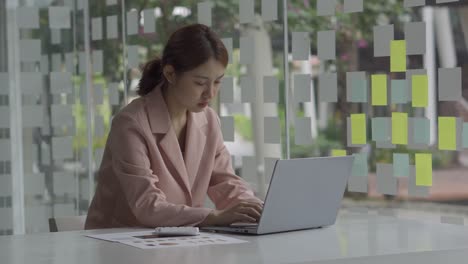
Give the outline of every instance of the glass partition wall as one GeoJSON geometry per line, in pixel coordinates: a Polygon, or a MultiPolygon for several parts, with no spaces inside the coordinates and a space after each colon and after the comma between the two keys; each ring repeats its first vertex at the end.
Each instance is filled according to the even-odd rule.
{"type": "Polygon", "coordinates": [[[248,181],[259,197],[264,198],[276,159],[337,155],[355,155],[355,160],[343,203],[345,209],[424,218],[433,217],[438,221],[462,224],[467,213],[464,204],[468,197],[466,175],[468,138],[468,127],[464,122],[467,109],[464,75],[467,48],[468,10],[462,3],[440,3],[430,0],[423,6],[417,1],[324,0],[225,0],[221,1],[103,0],[71,0],[49,1],[3,0],[0,6],[0,235],[48,232],[47,218],[85,214],[94,193],[96,177],[113,115],[135,98],[142,67],[146,61],[161,54],[166,40],[175,29],[193,23],[202,23],[210,26],[219,34],[231,56],[218,98],[210,106],[219,113],[225,143],[232,155],[232,163],[236,173],[248,181]]]}

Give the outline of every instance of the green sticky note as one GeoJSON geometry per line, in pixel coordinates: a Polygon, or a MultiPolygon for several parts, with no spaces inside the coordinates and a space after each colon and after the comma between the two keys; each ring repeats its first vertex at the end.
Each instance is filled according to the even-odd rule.
{"type": "Polygon", "coordinates": [[[365,153],[355,153],[357,154],[353,154],[354,158],[351,177],[352,176],[358,176],[367,177],[368,175],[368,171],[367,154],[365,153]]]}
{"type": "Polygon", "coordinates": [[[408,94],[407,81],[405,80],[392,80],[391,83],[391,103],[394,104],[403,104],[408,102],[408,94]]]}
{"type": "Polygon", "coordinates": [[[346,150],[333,149],[332,152],[332,156],[336,156],[334,157],[341,156],[346,156],[347,154],[346,150]]]}
{"type": "Polygon", "coordinates": [[[439,122],[438,121],[439,125],[438,124],[439,131],[438,135],[439,143],[439,149],[442,150],[457,150],[456,137],[456,118],[454,117],[440,117],[438,118],[439,122]]]}
{"type": "Polygon", "coordinates": [[[430,123],[429,119],[425,118],[414,118],[413,131],[413,135],[414,143],[419,144],[429,145],[430,141],[430,123]]]}
{"type": "Polygon", "coordinates": [[[390,138],[390,123],[388,118],[382,117],[378,117],[376,118],[372,118],[371,123],[372,121],[372,140],[378,142],[387,142],[390,138]]]}
{"type": "Polygon", "coordinates": [[[351,114],[351,144],[356,145],[362,145],[367,143],[366,128],[366,114],[351,114]]]}
{"type": "Polygon", "coordinates": [[[351,81],[352,88],[351,91],[351,102],[358,102],[365,103],[368,101],[367,94],[367,79],[362,79],[356,78],[351,81]]]}
{"type": "Polygon", "coordinates": [[[401,113],[395,112],[393,113],[392,114],[392,144],[399,144],[404,145],[408,144],[408,114],[406,113],[401,113]]]}
{"type": "Polygon", "coordinates": [[[394,153],[393,156],[393,175],[396,177],[408,177],[409,175],[409,156],[408,154],[404,154],[394,153]]]}
{"type": "Polygon", "coordinates": [[[427,107],[428,105],[428,79],[427,75],[412,75],[412,106],[415,107],[427,107]]]}
{"type": "Polygon", "coordinates": [[[463,137],[463,148],[468,148],[468,123],[463,123],[463,133],[462,131],[463,137]]]}
{"type": "Polygon", "coordinates": [[[386,106],[387,104],[387,75],[383,74],[379,74],[375,75],[372,75],[371,81],[372,87],[372,105],[377,106],[386,106]]]}
{"type": "Polygon", "coordinates": [[[391,59],[390,57],[391,63],[391,72],[405,72],[407,68],[406,67],[406,57],[407,53],[406,48],[406,41],[404,40],[392,40],[391,43],[390,47],[391,53],[391,59]]]}
{"type": "Polygon", "coordinates": [[[416,185],[419,186],[432,186],[432,154],[422,153],[418,153],[416,154],[415,155],[415,159],[416,181],[416,185]]]}

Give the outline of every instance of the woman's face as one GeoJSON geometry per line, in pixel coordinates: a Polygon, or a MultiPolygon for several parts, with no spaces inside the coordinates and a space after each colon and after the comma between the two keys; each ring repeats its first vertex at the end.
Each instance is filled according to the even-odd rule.
{"type": "Polygon", "coordinates": [[[225,68],[220,62],[212,58],[205,63],[192,70],[176,76],[175,74],[165,74],[167,79],[171,81],[170,93],[178,104],[183,107],[192,112],[201,112],[218,93],[220,86],[222,77],[224,76],[225,68]]]}

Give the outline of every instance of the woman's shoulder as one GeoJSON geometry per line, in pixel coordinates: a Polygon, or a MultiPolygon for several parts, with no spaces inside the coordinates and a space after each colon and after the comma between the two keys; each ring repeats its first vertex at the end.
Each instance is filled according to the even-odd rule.
{"type": "Polygon", "coordinates": [[[114,122],[118,122],[121,120],[126,120],[131,119],[136,122],[141,123],[142,119],[146,117],[145,111],[145,107],[144,98],[140,97],[133,100],[128,104],[118,111],[118,113],[114,116],[113,120],[113,124],[114,122]]]}
{"type": "Polygon", "coordinates": [[[139,114],[140,112],[144,112],[145,104],[145,98],[143,97],[139,97],[134,99],[119,111],[122,113],[134,114],[139,114]]]}

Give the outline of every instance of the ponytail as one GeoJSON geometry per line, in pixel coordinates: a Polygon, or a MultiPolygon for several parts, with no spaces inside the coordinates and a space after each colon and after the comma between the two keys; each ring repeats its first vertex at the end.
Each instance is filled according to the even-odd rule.
{"type": "Polygon", "coordinates": [[[143,68],[142,76],[139,82],[138,87],[138,92],[137,90],[138,95],[143,96],[149,93],[159,84],[164,80],[163,74],[163,70],[162,61],[160,58],[156,58],[148,62],[147,62],[143,68]]]}

